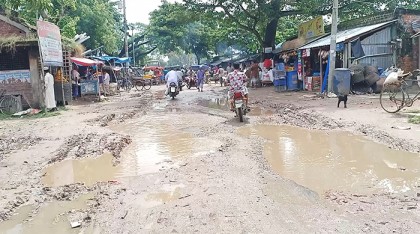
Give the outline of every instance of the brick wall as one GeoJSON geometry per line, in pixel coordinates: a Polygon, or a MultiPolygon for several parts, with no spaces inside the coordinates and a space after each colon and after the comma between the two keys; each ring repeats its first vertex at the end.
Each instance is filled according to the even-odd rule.
{"type": "Polygon", "coordinates": [[[415,33],[413,29],[412,24],[414,22],[420,21],[420,15],[410,14],[403,14],[400,19],[400,23],[406,28],[407,32],[413,34],[415,33]]]}
{"type": "MultiPolygon", "coordinates": [[[[398,58],[398,62],[397,66],[398,66],[406,72],[408,72],[419,68],[419,45],[420,47],[418,40],[413,40],[410,37],[402,42],[406,42],[406,40],[410,40],[410,44],[409,53],[405,54],[402,56],[398,58]]],[[[414,14],[402,14],[399,20],[400,24],[404,27],[406,34],[400,35],[402,36],[409,37],[416,32],[413,29],[412,24],[413,22],[420,21],[420,15],[414,14]]],[[[402,47],[407,46],[403,43],[402,47]]]]}
{"type": "Polygon", "coordinates": [[[24,105],[25,108],[26,103],[28,103],[32,106],[34,102],[33,101],[33,96],[32,87],[30,83],[28,82],[19,82],[21,83],[1,84],[0,82],[0,90],[6,90],[6,94],[18,94],[22,95],[25,100],[22,100],[22,104],[24,105]]]}
{"type": "Polygon", "coordinates": [[[0,21],[0,35],[3,36],[7,37],[8,36],[25,36],[26,34],[25,32],[16,27],[1,20],[0,21]]]}

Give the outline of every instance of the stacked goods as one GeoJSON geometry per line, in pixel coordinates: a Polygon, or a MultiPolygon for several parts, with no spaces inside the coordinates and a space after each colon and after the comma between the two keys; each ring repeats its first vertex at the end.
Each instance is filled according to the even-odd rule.
{"type": "Polygon", "coordinates": [[[374,66],[368,65],[359,64],[355,64],[355,65],[350,66],[351,74],[352,74],[351,79],[352,90],[364,93],[368,93],[373,92],[378,93],[382,90],[383,82],[379,75],[378,68],[374,66]]]}
{"type": "Polygon", "coordinates": [[[60,82],[66,83],[69,82],[63,75],[61,68],[58,68],[54,78],[55,78],[55,81],[60,82]]]}
{"type": "Polygon", "coordinates": [[[365,77],[364,83],[365,82],[367,86],[371,87],[372,85],[376,84],[376,83],[380,78],[379,76],[377,67],[371,66],[367,66],[366,65],[364,73],[365,77]]]}

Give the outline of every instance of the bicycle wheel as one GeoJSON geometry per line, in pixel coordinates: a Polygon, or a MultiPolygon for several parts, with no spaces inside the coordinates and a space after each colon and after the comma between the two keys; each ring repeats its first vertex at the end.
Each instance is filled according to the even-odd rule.
{"type": "Polygon", "coordinates": [[[146,81],[144,81],[143,84],[144,89],[146,90],[150,90],[152,86],[152,81],[150,80],[146,81]]]}
{"type": "Polygon", "coordinates": [[[126,79],[125,85],[125,89],[128,93],[131,89],[132,87],[131,81],[127,80],[126,79]]]}
{"type": "Polygon", "coordinates": [[[144,86],[144,82],[142,81],[137,81],[133,84],[136,84],[134,85],[137,91],[141,91],[142,90],[144,86]]]}
{"type": "Polygon", "coordinates": [[[391,113],[395,113],[402,109],[404,105],[405,98],[404,91],[401,85],[391,84],[387,85],[385,85],[382,89],[380,96],[380,102],[381,106],[386,112],[391,113]]]}
{"type": "Polygon", "coordinates": [[[4,112],[6,113],[13,114],[18,112],[22,110],[22,104],[20,98],[21,97],[16,97],[9,95],[5,96],[4,96],[2,100],[0,102],[0,108],[2,113],[4,112]]]}

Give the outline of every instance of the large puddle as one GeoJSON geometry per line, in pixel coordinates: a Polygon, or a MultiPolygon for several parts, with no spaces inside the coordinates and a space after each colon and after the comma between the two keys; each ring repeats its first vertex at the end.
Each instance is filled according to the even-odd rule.
{"type": "Polygon", "coordinates": [[[94,183],[112,180],[116,177],[116,175],[121,169],[118,167],[113,166],[113,154],[107,153],[100,157],[96,158],[87,158],[75,160],[66,160],[52,165],[44,170],[45,176],[41,179],[45,186],[53,187],[62,186],[67,184],[78,183],[84,183],[88,186],[92,186],[94,183]]]}
{"type": "Polygon", "coordinates": [[[81,228],[72,228],[69,221],[77,221],[75,220],[70,220],[68,213],[77,210],[83,210],[88,208],[88,201],[94,196],[91,194],[86,194],[73,201],[58,201],[50,203],[40,208],[37,214],[32,214],[34,207],[32,206],[24,206],[17,210],[17,214],[13,216],[8,220],[0,223],[0,233],[9,234],[45,234],[49,233],[72,234],[76,234],[81,233],[82,228],[88,233],[99,234],[100,230],[91,224],[85,227],[82,221],[81,228]],[[29,217],[33,216],[33,218],[29,217]]]}
{"type": "Polygon", "coordinates": [[[420,185],[420,155],[403,151],[393,150],[384,145],[370,141],[362,137],[343,132],[326,132],[309,130],[288,126],[257,125],[239,128],[239,134],[246,137],[253,136],[258,136],[265,139],[263,154],[274,171],[286,178],[290,179],[321,194],[328,190],[337,190],[355,192],[375,191],[406,192],[420,185]]]}
{"type": "MultiPolygon", "coordinates": [[[[155,114],[144,116],[141,121],[135,120],[130,120],[121,125],[112,126],[113,130],[122,134],[131,134],[132,142],[121,154],[121,163],[117,166],[113,166],[113,156],[107,153],[97,158],[89,158],[73,160],[66,160],[52,165],[45,169],[42,181],[44,185],[53,187],[80,182],[90,186],[98,182],[120,180],[124,178],[158,172],[172,167],[176,167],[183,164],[183,159],[187,157],[194,157],[213,152],[221,145],[221,142],[203,137],[198,137],[193,135],[191,128],[195,128],[189,119],[179,115],[180,114],[164,113],[159,111],[159,115],[155,114]]],[[[171,110],[168,112],[177,112],[169,107],[163,110],[171,110]]]]}
{"type": "MultiPolygon", "coordinates": [[[[224,110],[228,111],[230,109],[228,100],[225,98],[213,98],[215,99],[205,100],[199,100],[197,104],[201,106],[213,109],[224,110]]],[[[253,116],[268,116],[273,115],[276,113],[272,110],[259,107],[252,107],[251,105],[251,111],[246,115],[253,116]]]]}

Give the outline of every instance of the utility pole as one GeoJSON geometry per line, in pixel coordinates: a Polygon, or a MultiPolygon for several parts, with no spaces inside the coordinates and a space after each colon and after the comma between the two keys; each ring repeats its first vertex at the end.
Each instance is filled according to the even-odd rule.
{"type": "MultiPolygon", "coordinates": [[[[124,35],[125,33],[124,41],[125,53],[125,57],[129,58],[128,49],[128,34],[127,36],[128,30],[127,20],[126,11],[126,0],[122,0],[123,2],[123,8],[124,24],[124,35]]],[[[129,65],[129,62],[126,63],[127,69],[129,65]]]]}
{"type": "Polygon", "coordinates": [[[334,77],[335,73],[336,55],[336,38],[337,34],[338,14],[338,0],[333,0],[332,19],[331,39],[330,48],[329,64],[328,79],[328,93],[332,92],[333,82],[334,77]]]}
{"type": "Polygon", "coordinates": [[[133,66],[135,66],[135,55],[134,40],[135,42],[134,37],[134,27],[132,24],[131,28],[132,26],[131,31],[132,29],[132,47],[133,61],[133,66]]]}

